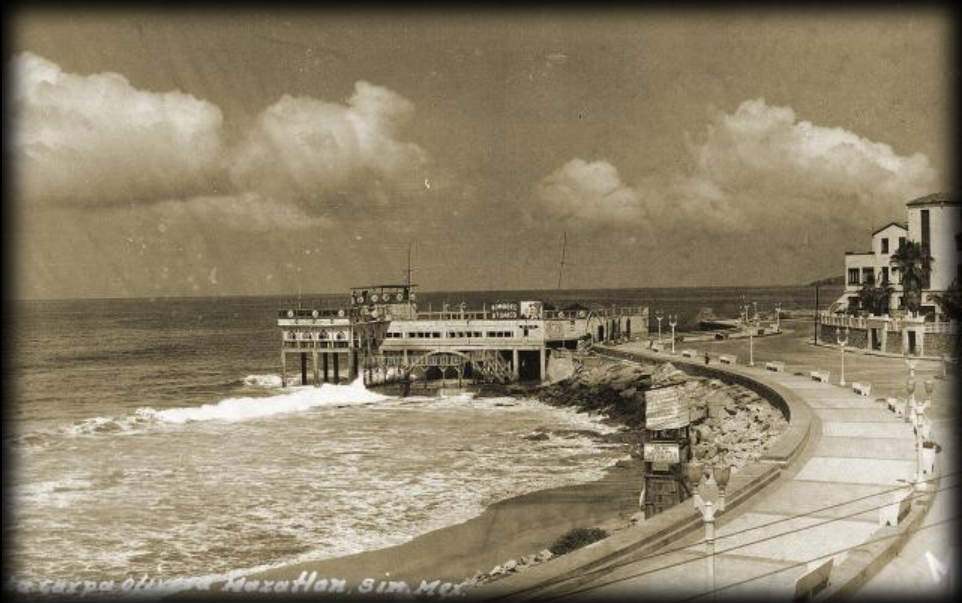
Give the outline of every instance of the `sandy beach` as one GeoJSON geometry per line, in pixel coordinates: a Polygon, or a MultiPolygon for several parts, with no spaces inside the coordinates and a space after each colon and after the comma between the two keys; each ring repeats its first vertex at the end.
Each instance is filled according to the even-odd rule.
{"type": "MultiPolygon", "coordinates": [[[[490,506],[480,515],[467,521],[430,532],[399,545],[337,558],[294,564],[246,576],[247,581],[294,581],[304,572],[317,572],[317,578],[342,579],[353,589],[365,579],[405,581],[415,589],[422,580],[458,583],[479,571],[486,572],[510,559],[537,552],[548,547],[560,536],[572,528],[599,526],[611,530],[628,524],[630,516],[637,512],[641,486],[639,464],[635,461],[625,461],[611,467],[604,478],[598,481],[537,491],[498,502],[490,506]]],[[[222,594],[223,583],[213,586],[214,593],[222,594]]]]}

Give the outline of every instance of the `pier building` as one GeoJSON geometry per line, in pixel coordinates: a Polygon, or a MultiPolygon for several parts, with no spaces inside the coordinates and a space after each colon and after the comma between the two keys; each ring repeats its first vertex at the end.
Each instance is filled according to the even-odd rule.
{"type": "Polygon", "coordinates": [[[353,287],[345,307],[280,308],[282,383],[288,384],[288,357],[293,354],[299,361],[301,384],[336,383],[363,375],[366,383],[376,383],[448,380],[501,383],[544,380],[554,351],[575,348],[591,343],[645,339],[648,333],[648,309],[642,306],[588,306],[577,304],[558,309],[540,300],[506,300],[471,308],[463,303],[437,311],[419,311],[413,284],[353,287]]]}

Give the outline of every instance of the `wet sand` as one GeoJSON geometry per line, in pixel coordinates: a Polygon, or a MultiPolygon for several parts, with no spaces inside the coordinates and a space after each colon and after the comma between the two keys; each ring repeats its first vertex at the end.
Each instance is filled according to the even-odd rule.
{"type": "MultiPolygon", "coordinates": [[[[422,580],[458,583],[479,572],[487,573],[496,565],[548,548],[558,537],[575,527],[603,527],[609,530],[627,525],[631,516],[639,510],[638,503],[641,486],[641,465],[633,459],[611,467],[604,478],[597,481],[533,492],[495,503],[478,516],[467,521],[430,532],[399,545],[336,558],[294,564],[246,576],[247,580],[295,581],[303,572],[317,572],[317,579],[346,579],[348,588],[356,588],[363,579],[406,581],[415,590],[422,580]]],[[[222,585],[215,585],[213,591],[220,591],[222,585]]]]}

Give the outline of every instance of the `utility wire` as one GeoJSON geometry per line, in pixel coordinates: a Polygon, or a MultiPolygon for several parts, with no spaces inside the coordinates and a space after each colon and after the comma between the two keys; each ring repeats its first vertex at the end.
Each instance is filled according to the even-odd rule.
{"type": "MultiPolygon", "coordinates": [[[[794,515],[778,519],[717,537],[716,542],[742,534],[747,532],[806,517],[875,497],[882,496],[905,489],[907,485],[901,485],[890,489],[862,496],[794,515]]],[[[669,549],[664,549],[646,556],[627,560],[611,565],[607,565],[574,577],[562,578],[540,584],[533,588],[539,589],[557,585],[568,581],[581,579],[610,572],[624,566],[682,551],[693,546],[704,544],[706,540],[702,539],[693,544],[669,549]]],[[[956,471],[923,481],[925,483],[939,480],[958,475],[962,472],[956,471]]],[[[873,507],[860,512],[861,513],[871,511],[873,507]]],[[[888,503],[876,508],[881,508],[892,503],[888,503]]],[[[939,490],[950,489],[946,487],[939,490]]]]}
{"type": "MultiPolygon", "coordinates": [[[[643,562],[698,546],[705,543],[704,538],[692,544],[664,550],[645,556],[620,562],[616,564],[604,566],[576,576],[540,584],[532,588],[538,590],[558,585],[571,580],[581,580],[608,573],[625,566],[643,562]]],[[[859,497],[803,513],[790,516],[720,536],[715,539],[716,542],[748,532],[805,517],[874,497],[881,496],[904,489],[908,486],[903,485],[869,495],[859,497]]],[[[829,519],[825,521],[800,528],[786,531],[770,536],[731,547],[715,553],[719,554],[743,548],[790,534],[817,527],[887,507],[894,503],[889,502],[884,504],[859,510],[850,514],[829,519]]],[[[605,583],[607,585],[693,562],[699,559],[685,561],[621,578],[605,583]]],[[[914,500],[931,494],[957,488],[959,484],[939,488],[933,492],[925,492],[907,497],[903,500],[914,500]]],[[[594,586],[589,588],[576,589],[561,596],[566,596],[599,587],[594,586]]],[[[961,472],[953,472],[924,482],[929,482],[959,474],[961,472]]],[[[517,595],[516,592],[504,597],[517,595]]]]}
{"type": "MultiPolygon", "coordinates": [[[[787,535],[822,526],[886,507],[894,503],[888,503],[879,506],[861,510],[850,514],[829,519],[825,521],[800,528],[790,530],[737,545],[715,552],[716,556],[732,551],[749,547],[756,544],[780,538],[787,535]]],[[[687,564],[701,561],[705,557],[697,557],[661,567],[643,571],[606,582],[602,584],[586,586],[569,591],[558,596],[565,597],[591,590],[595,590],[606,586],[644,576],[687,564]]],[[[914,500],[933,493],[926,492],[918,495],[908,497],[903,500],[914,500]]],[[[701,541],[695,544],[670,551],[677,552],[694,547],[705,541],[701,541]]],[[[940,488],[934,492],[940,492],[957,488],[958,484],[944,488],[940,488]]],[[[631,562],[636,563],[664,554],[660,551],[658,554],[631,562]]],[[[757,529],[762,526],[742,530],[743,532],[757,529]]],[[[867,543],[861,543],[849,548],[857,548],[867,543]]],[[[823,554],[815,559],[820,559],[831,554],[823,554]]],[[[602,568],[607,570],[615,568],[602,568]]]]}
{"type": "MultiPolygon", "coordinates": [[[[757,580],[771,576],[801,566],[805,566],[812,562],[843,553],[900,536],[900,534],[896,533],[872,539],[856,545],[839,549],[829,553],[825,553],[813,558],[791,564],[793,565],[780,568],[718,588],[708,590],[681,600],[682,602],[688,601],[742,585],[757,580]]],[[[954,522],[958,520],[962,517],[957,515],[952,517],[919,527],[914,533],[942,525],[954,522]]]]}

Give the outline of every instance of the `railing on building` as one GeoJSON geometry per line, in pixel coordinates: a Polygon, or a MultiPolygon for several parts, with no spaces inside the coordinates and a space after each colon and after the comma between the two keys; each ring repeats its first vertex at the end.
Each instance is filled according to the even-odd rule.
{"type": "MultiPolygon", "coordinates": [[[[873,316],[869,317],[846,315],[841,315],[823,312],[818,319],[821,325],[855,329],[866,329],[870,327],[869,322],[881,319],[885,320],[885,330],[893,332],[899,332],[903,330],[903,318],[896,316],[873,316]]],[[[925,333],[959,335],[958,321],[928,321],[921,324],[925,333]]],[[[877,323],[870,326],[878,327],[877,323]]]]}

